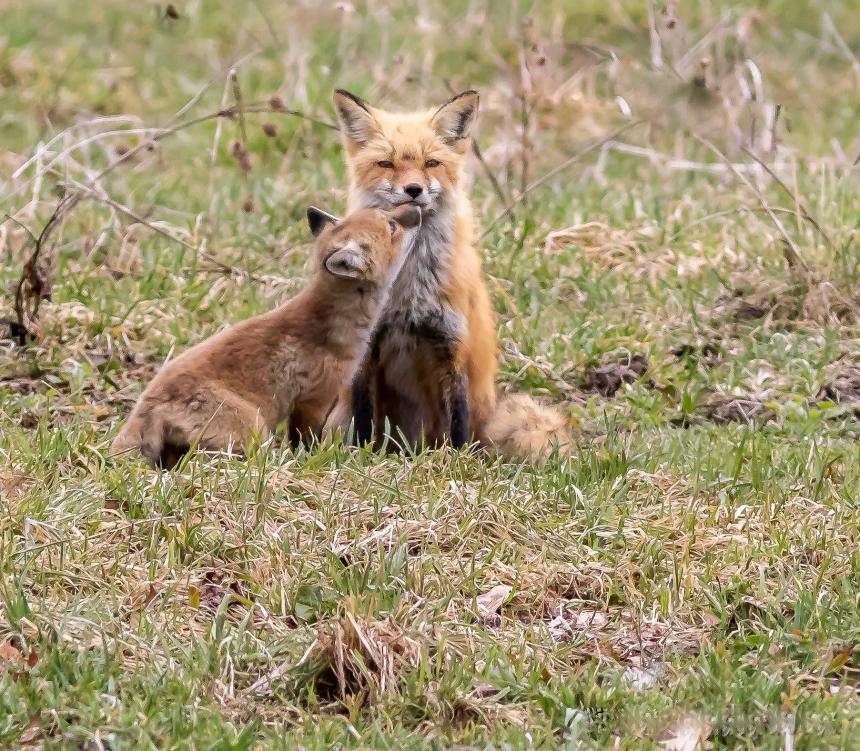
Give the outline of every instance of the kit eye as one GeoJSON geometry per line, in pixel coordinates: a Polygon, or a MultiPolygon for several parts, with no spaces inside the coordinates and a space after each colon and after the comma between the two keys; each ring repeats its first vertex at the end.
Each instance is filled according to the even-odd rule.
{"type": "Polygon", "coordinates": [[[425,168],[432,168],[436,167],[440,165],[439,161],[435,159],[428,159],[425,163],[425,168]]]}
{"type": "Polygon", "coordinates": [[[392,161],[386,160],[381,160],[376,163],[377,167],[384,169],[393,169],[394,165],[392,161]]]}

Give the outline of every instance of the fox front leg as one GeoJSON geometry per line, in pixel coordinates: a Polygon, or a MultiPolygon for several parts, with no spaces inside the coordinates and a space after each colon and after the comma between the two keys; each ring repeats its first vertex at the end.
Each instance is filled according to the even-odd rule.
{"type": "Polygon", "coordinates": [[[374,411],[371,390],[372,377],[375,370],[369,362],[365,361],[357,371],[351,386],[351,396],[354,433],[354,441],[359,445],[367,445],[372,439],[374,411]]]}
{"type": "Polygon", "coordinates": [[[459,449],[469,444],[471,436],[468,401],[467,376],[462,373],[454,373],[451,380],[448,402],[450,421],[449,426],[451,443],[454,447],[459,449]]]}

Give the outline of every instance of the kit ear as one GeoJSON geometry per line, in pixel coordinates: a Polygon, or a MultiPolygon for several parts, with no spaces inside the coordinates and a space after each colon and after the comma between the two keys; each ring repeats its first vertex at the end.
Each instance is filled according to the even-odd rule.
{"type": "Polygon", "coordinates": [[[325,259],[325,266],[328,271],[335,276],[342,278],[357,279],[363,278],[367,271],[367,264],[365,258],[354,247],[347,246],[336,250],[325,259]]]}
{"type": "Polygon", "coordinates": [[[336,225],[340,220],[336,217],[322,210],[315,207],[309,207],[306,213],[310,230],[313,236],[317,237],[328,224],[336,225]]]}
{"type": "Polygon", "coordinates": [[[470,90],[461,93],[451,99],[440,107],[433,116],[431,123],[435,131],[444,142],[450,145],[469,137],[477,117],[479,102],[478,91],[470,90]]]}
{"type": "Polygon", "coordinates": [[[378,131],[378,125],[369,105],[362,99],[342,89],[337,89],[334,95],[334,103],[343,136],[348,144],[357,148],[362,147],[370,141],[378,131]]]}

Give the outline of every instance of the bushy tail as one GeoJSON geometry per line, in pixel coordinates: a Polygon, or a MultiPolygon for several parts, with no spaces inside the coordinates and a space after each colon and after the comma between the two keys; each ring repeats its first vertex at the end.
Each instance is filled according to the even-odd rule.
{"type": "Polygon", "coordinates": [[[563,414],[555,408],[539,404],[530,396],[523,394],[512,394],[499,397],[495,411],[489,420],[485,432],[488,442],[507,458],[527,458],[533,461],[540,461],[547,458],[555,447],[562,452],[568,450],[572,443],[572,435],[568,423],[563,414]]]}

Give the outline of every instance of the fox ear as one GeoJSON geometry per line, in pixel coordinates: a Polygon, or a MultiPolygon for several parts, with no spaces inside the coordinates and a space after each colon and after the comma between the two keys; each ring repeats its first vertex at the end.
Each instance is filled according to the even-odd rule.
{"type": "Polygon", "coordinates": [[[322,210],[315,207],[309,207],[306,213],[309,227],[313,236],[317,237],[328,224],[336,224],[340,221],[336,217],[322,210]]]}
{"type": "Polygon", "coordinates": [[[369,142],[378,131],[378,126],[369,106],[364,100],[342,89],[337,89],[334,95],[334,103],[342,133],[348,142],[358,147],[362,147],[369,142]]]}
{"type": "Polygon", "coordinates": [[[359,251],[349,243],[347,246],[338,249],[333,252],[325,259],[324,264],[327,270],[334,275],[341,278],[358,279],[363,278],[367,271],[367,264],[365,259],[359,251]]]}
{"type": "Polygon", "coordinates": [[[452,145],[470,136],[472,128],[476,120],[479,103],[479,94],[472,89],[459,94],[441,106],[432,117],[431,124],[436,132],[445,143],[452,145]]]}

